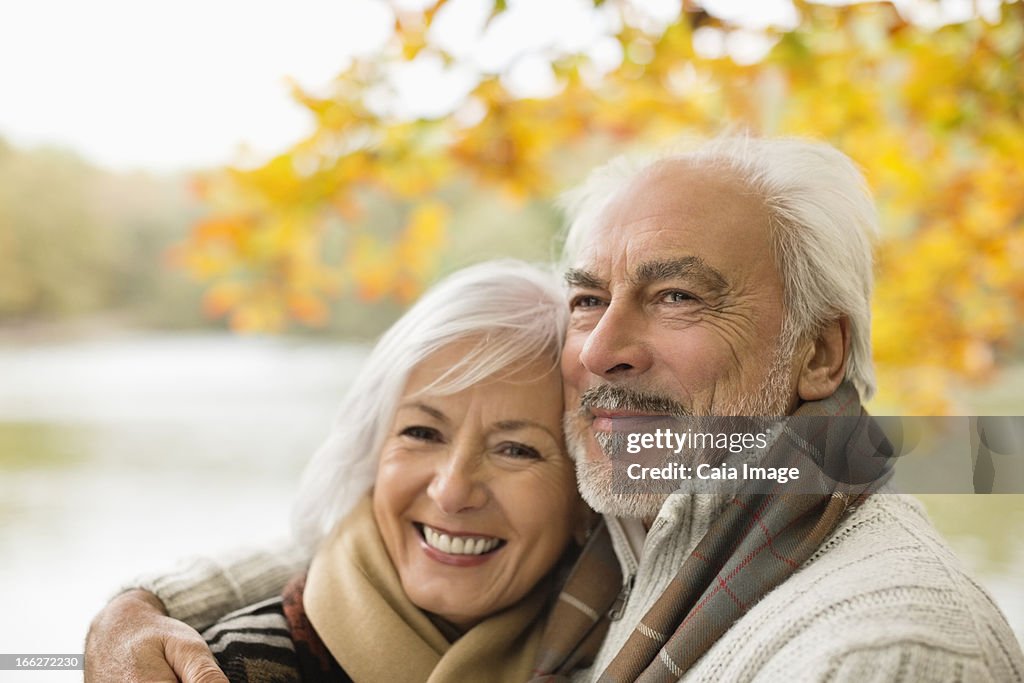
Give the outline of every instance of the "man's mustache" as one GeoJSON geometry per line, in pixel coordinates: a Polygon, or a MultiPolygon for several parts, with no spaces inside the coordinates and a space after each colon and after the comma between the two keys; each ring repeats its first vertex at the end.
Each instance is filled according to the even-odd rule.
{"type": "Polygon", "coordinates": [[[627,410],[645,413],[678,417],[686,417],[692,414],[686,407],[674,400],[657,394],[614,385],[602,384],[587,389],[580,395],[580,413],[585,416],[590,408],[597,408],[607,410],[627,410]]]}

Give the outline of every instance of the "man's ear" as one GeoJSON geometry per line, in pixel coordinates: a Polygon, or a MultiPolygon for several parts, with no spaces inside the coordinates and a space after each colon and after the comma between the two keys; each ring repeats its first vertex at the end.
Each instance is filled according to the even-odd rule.
{"type": "Polygon", "coordinates": [[[849,321],[847,317],[842,316],[823,327],[817,336],[804,352],[797,381],[797,393],[802,401],[820,400],[832,395],[844,379],[847,354],[850,343],[849,321]]]}

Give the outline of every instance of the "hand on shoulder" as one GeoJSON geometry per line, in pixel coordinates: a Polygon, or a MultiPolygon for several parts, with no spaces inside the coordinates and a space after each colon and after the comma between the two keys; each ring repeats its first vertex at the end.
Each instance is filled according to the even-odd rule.
{"type": "Polygon", "coordinates": [[[85,683],[122,683],[129,681],[203,683],[227,683],[227,679],[218,667],[213,656],[200,634],[189,626],[166,615],[163,604],[152,594],[142,590],[130,590],[116,597],[97,615],[91,624],[85,647],[85,683]]]}

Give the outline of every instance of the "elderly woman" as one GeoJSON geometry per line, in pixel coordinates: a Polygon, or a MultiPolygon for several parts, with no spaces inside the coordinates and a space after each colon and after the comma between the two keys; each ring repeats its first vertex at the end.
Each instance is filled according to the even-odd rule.
{"type": "Polygon", "coordinates": [[[335,680],[340,681],[426,681],[527,680],[560,567],[573,555],[574,541],[585,533],[586,518],[563,442],[561,382],[557,364],[567,312],[563,294],[551,276],[523,263],[503,261],[481,264],[458,272],[433,288],[380,339],[343,403],[332,435],[315,455],[305,474],[295,520],[298,537],[316,551],[308,572],[292,581],[281,596],[228,615],[203,634],[231,681],[335,680]]]}

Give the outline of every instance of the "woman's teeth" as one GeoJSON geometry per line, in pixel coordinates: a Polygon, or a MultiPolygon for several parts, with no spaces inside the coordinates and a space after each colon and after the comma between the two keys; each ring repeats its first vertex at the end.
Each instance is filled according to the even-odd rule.
{"type": "Polygon", "coordinates": [[[492,551],[501,543],[501,539],[493,538],[458,536],[454,537],[436,530],[424,524],[422,528],[424,538],[429,546],[448,554],[459,555],[479,555],[492,551]]]}

